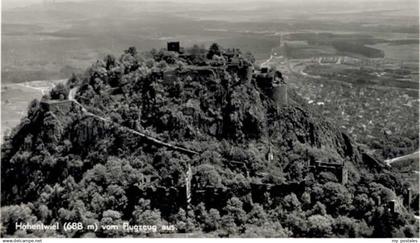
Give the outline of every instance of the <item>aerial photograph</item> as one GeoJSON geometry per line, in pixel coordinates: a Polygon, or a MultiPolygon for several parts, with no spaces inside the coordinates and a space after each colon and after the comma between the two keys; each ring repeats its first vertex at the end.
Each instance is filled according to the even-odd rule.
{"type": "Polygon", "coordinates": [[[419,242],[419,0],[53,0],[1,0],[1,192],[0,235],[2,242],[19,242],[23,238],[35,239],[39,242],[70,238],[77,242],[92,239],[117,238],[119,242],[136,238],[213,238],[280,238],[285,242],[298,238],[305,242],[326,238],[351,239],[361,243],[375,238],[387,242],[419,242]]]}

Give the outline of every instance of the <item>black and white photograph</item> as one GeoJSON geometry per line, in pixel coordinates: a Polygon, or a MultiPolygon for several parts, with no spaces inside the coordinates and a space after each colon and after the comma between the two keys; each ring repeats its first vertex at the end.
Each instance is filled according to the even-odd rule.
{"type": "Polygon", "coordinates": [[[131,240],[197,238],[234,238],[245,239],[276,238],[285,242],[297,239],[308,242],[329,238],[365,242],[374,239],[389,243],[419,243],[419,0],[20,0],[1,0],[1,195],[0,234],[2,242],[29,243],[55,242],[70,237],[76,242],[91,240],[131,240]]]}

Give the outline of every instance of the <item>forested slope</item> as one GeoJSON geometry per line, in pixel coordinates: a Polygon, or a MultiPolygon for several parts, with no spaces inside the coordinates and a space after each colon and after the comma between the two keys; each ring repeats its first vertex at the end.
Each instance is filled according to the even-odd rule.
{"type": "MultiPolygon", "coordinates": [[[[253,67],[253,55],[238,53],[234,58],[216,44],[207,51],[194,46],[185,55],[163,50],[138,54],[135,48],[129,48],[118,59],[110,55],[95,63],[83,74],[72,76],[66,85],[57,85],[46,98],[31,102],[27,116],[2,145],[2,168],[1,172],[2,192],[2,236],[56,236],[79,237],[86,236],[109,237],[132,235],[141,236],[146,234],[111,230],[65,232],[15,231],[15,222],[42,222],[46,224],[76,222],[120,225],[124,223],[157,225],[174,224],[179,232],[210,232],[220,236],[313,237],[412,237],[418,234],[418,223],[401,199],[407,192],[407,187],[398,175],[380,161],[361,150],[346,133],[311,113],[299,97],[289,88],[287,105],[279,105],[259,86],[256,74],[248,78],[242,71],[242,66],[253,67]],[[189,164],[192,169],[192,209],[187,210],[185,194],[185,179],[189,164]],[[188,153],[152,142],[132,131],[148,135],[156,140],[195,152],[188,153]],[[70,90],[75,91],[74,101],[68,100],[70,90]],[[396,202],[395,213],[389,206],[392,199],[396,202]]],[[[165,232],[147,233],[156,236],[165,232]]]]}

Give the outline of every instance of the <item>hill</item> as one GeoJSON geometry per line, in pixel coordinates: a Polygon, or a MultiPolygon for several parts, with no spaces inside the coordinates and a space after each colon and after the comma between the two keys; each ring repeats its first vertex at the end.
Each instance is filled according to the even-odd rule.
{"type": "Polygon", "coordinates": [[[380,161],[357,146],[348,135],[309,110],[299,96],[287,86],[280,72],[255,66],[252,54],[235,49],[224,49],[214,43],[208,50],[195,46],[185,50],[172,42],[166,49],[140,53],[132,46],[118,58],[109,55],[93,64],[84,74],[73,75],[65,85],[58,85],[40,101],[34,100],[30,105],[27,116],[2,144],[2,235],[29,236],[105,237],[159,235],[170,233],[198,232],[213,233],[219,236],[273,237],[418,237],[418,223],[411,213],[419,208],[407,197],[409,189],[397,173],[380,161]],[[65,231],[62,227],[56,231],[15,230],[15,222],[54,224],[64,225],[68,222],[82,222],[84,229],[76,231],[65,231]],[[85,226],[94,224],[117,225],[114,229],[100,229],[95,233],[85,226]],[[158,226],[144,231],[124,228],[126,224],[158,226]],[[176,231],[161,230],[165,225],[173,225],[176,231]]]}

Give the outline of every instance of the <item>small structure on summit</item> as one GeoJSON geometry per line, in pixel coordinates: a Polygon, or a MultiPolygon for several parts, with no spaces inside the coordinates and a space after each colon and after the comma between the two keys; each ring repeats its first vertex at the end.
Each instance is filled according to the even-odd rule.
{"type": "Polygon", "coordinates": [[[182,47],[181,49],[180,42],[178,41],[175,41],[171,42],[167,42],[167,50],[170,51],[176,52],[181,54],[182,53],[183,53],[182,47]]]}

